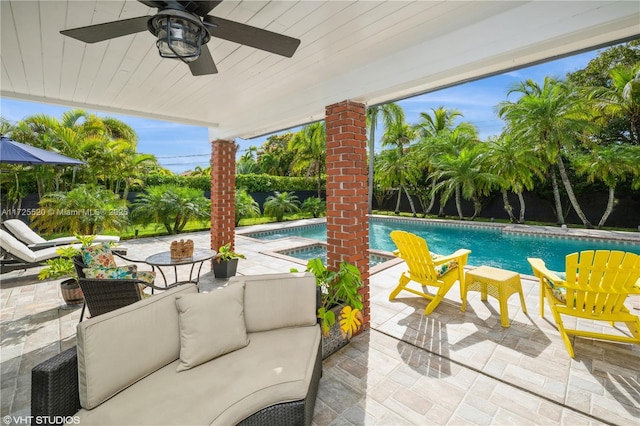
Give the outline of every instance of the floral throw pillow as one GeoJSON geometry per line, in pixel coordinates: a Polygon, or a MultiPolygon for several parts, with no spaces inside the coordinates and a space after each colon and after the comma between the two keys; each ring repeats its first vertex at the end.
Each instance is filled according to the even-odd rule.
{"type": "MultiPolygon", "coordinates": [[[[454,259],[446,263],[434,267],[436,274],[437,278],[439,278],[446,274],[448,272],[458,267],[458,261],[454,259]]],[[[436,254],[432,254],[432,259],[435,260],[443,256],[436,254]]]]}
{"type": "Polygon", "coordinates": [[[83,262],[88,268],[114,268],[117,266],[109,245],[99,244],[86,247],[82,246],[81,250],[83,262]]]}
{"type": "MultiPolygon", "coordinates": [[[[562,286],[556,285],[551,280],[545,279],[546,283],[551,290],[554,298],[563,303],[566,303],[566,288],[562,286]]],[[[566,273],[564,272],[551,271],[561,279],[566,281],[566,273]]]]}
{"type": "Polygon", "coordinates": [[[131,266],[115,267],[110,267],[106,268],[100,267],[86,268],[82,269],[86,277],[86,278],[103,279],[136,279],[137,273],[137,269],[136,265],[129,265],[131,266]]]}
{"type": "MultiPolygon", "coordinates": [[[[127,265],[129,266],[102,268],[104,267],[86,268],[82,269],[86,278],[103,279],[134,279],[142,281],[149,284],[153,284],[155,277],[155,272],[147,271],[137,271],[137,265],[127,265]]],[[[144,292],[146,286],[142,284],[139,284],[140,292],[143,298],[149,297],[150,295],[144,292]]]]}

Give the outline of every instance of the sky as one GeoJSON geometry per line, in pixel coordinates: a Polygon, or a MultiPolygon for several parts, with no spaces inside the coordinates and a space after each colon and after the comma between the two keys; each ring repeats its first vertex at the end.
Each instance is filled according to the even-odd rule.
{"type": "MultiPolygon", "coordinates": [[[[598,50],[584,53],[453,87],[406,99],[398,102],[404,108],[407,123],[414,124],[418,122],[420,112],[428,112],[440,106],[450,109],[456,109],[463,114],[462,120],[470,122],[477,127],[481,140],[501,132],[503,124],[494,111],[499,102],[508,100],[506,95],[510,87],[519,82],[531,79],[541,83],[546,75],[563,79],[567,73],[584,68],[590,60],[597,56],[598,50]]],[[[131,126],[138,135],[138,152],[152,154],[156,156],[160,164],[176,173],[192,170],[196,167],[206,168],[209,164],[211,148],[207,128],[168,122],[87,110],[100,116],[109,116],[117,118],[131,126]],[[189,152],[185,153],[185,145],[189,145],[189,152]]],[[[31,115],[44,114],[58,117],[71,108],[62,106],[0,98],[0,115],[13,123],[31,115]]],[[[268,137],[264,136],[253,140],[235,139],[240,146],[238,155],[242,155],[250,145],[260,147],[268,137]]],[[[381,132],[378,130],[376,152],[380,150],[379,138],[381,132]]]]}

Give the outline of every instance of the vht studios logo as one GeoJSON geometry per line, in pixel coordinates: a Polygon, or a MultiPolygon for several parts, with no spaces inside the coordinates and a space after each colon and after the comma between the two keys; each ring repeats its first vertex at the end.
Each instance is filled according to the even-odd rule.
{"type": "Polygon", "coordinates": [[[55,424],[80,424],[80,420],[78,416],[15,416],[7,415],[2,418],[3,423],[6,425],[34,425],[55,424]]]}

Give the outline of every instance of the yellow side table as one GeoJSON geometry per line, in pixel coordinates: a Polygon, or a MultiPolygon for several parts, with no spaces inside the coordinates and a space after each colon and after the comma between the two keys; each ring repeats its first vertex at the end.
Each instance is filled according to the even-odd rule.
{"type": "Polygon", "coordinates": [[[466,276],[461,293],[463,302],[461,309],[464,313],[466,309],[468,291],[477,291],[481,292],[481,300],[486,301],[488,294],[499,300],[500,308],[501,325],[508,328],[510,325],[507,302],[509,297],[516,292],[519,293],[522,308],[525,313],[527,312],[522,289],[520,277],[518,273],[488,266],[481,266],[465,273],[466,276]]]}

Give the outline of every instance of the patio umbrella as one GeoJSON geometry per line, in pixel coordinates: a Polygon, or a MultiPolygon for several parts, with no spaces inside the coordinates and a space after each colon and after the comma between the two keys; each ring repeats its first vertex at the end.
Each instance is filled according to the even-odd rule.
{"type": "Polygon", "coordinates": [[[1,136],[0,141],[0,163],[15,164],[40,165],[82,165],[86,164],[85,162],[75,159],[53,152],[17,142],[5,136],[1,136]]]}

